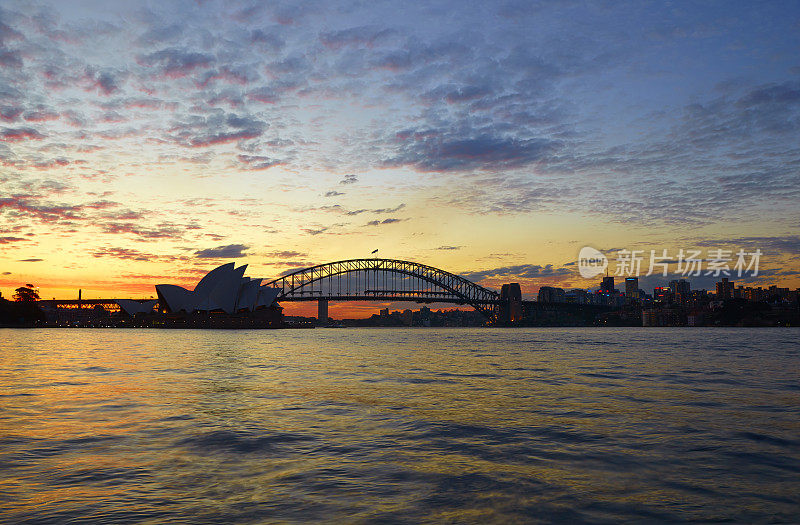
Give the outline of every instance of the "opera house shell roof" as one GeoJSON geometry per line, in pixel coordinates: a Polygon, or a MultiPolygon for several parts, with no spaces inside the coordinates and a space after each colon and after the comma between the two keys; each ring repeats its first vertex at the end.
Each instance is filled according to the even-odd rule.
{"type": "Polygon", "coordinates": [[[280,290],[276,288],[261,286],[262,279],[252,279],[243,276],[247,265],[236,268],[234,263],[227,263],[212,270],[202,278],[192,291],[176,285],[166,284],[155,285],[160,304],[170,312],[178,312],[183,311],[190,313],[197,311],[207,312],[217,310],[232,314],[243,310],[252,311],[262,307],[268,307],[272,305],[280,290]]]}
{"type": "Polygon", "coordinates": [[[124,311],[132,317],[139,313],[145,313],[152,312],[158,301],[156,300],[144,301],[140,301],[129,299],[117,299],[116,302],[124,311]]]}

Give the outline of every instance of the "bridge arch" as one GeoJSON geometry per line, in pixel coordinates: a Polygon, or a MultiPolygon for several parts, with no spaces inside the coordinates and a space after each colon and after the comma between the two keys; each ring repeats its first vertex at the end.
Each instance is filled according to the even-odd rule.
{"type": "Polygon", "coordinates": [[[370,300],[381,299],[423,302],[445,302],[470,305],[493,322],[497,320],[498,314],[499,294],[452,273],[430,266],[409,261],[378,258],[353,259],[331,262],[297,270],[270,282],[265,285],[280,289],[276,301],[333,300],[370,300]],[[355,276],[362,275],[363,279],[351,279],[355,276]]]}

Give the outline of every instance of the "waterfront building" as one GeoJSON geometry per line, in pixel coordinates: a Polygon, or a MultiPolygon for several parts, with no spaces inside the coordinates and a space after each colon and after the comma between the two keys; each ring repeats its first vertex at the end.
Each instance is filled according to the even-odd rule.
{"type": "Polygon", "coordinates": [[[202,278],[192,291],[179,286],[170,284],[160,284],[156,286],[160,307],[164,312],[175,313],[181,312],[190,313],[197,311],[203,312],[220,311],[230,314],[242,311],[253,311],[271,306],[281,290],[275,288],[261,286],[262,279],[253,279],[243,276],[247,265],[236,268],[234,263],[227,263],[212,270],[202,278]]]}
{"type": "Polygon", "coordinates": [[[626,298],[630,301],[636,301],[639,297],[639,292],[638,277],[629,277],[625,279],[625,294],[626,298]]]}
{"type": "Polygon", "coordinates": [[[546,286],[541,286],[538,292],[537,301],[543,303],[562,303],[567,302],[566,300],[565,291],[561,288],[546,286]]]}
{"type": "Polygon", "coordinates": [[[727,278],[723,277],[721,281],[716,283],[716,299],[719,300],[732,299],[734,295],[733,292],[735,283],[731,281],[727,278]]]}

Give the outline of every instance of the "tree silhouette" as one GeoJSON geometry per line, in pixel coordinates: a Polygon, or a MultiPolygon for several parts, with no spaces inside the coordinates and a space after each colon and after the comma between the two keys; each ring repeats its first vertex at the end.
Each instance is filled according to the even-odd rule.
{"type": "Polygon", "coordinates": [[[19,302],[35,302],[40,299],[38,291],[33,284],[26,284],[25,286],[17,288],[13,296],[14,301],[19,302]]]}

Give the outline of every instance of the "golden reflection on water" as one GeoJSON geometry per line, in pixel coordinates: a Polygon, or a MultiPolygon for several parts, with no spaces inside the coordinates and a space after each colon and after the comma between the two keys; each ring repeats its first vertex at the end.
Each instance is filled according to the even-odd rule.
{"type": "Polygon", "coordinates": [[[176,331],[142,330],[37,330],[0,332],[0,439],[3,444],[0,496],[6,514],[21,519],[56,519],[67,516],[158,521],[163,513],[200,519],[230,515],[246,522],[255,516],[289,521],[387,518],[438,521],[515,521],[539,517],[546,521],[707,519],[788,512],[787,487],[798,487],[786,476],[798,461],[796,451],[797,379],[786,365],[797,359],[797,347],[780,338],[767,344],[740,331],[740,353],[706,347],[701,332],[585,330],[430,330],[176,331]],[[734,452],[762,462],[756,466],[739,466],[734,452]],[[746,353],[758,356],[758,369],[752,367],[746,353]],[[747,436],[768,436],[758,443],[747,436]]]}

